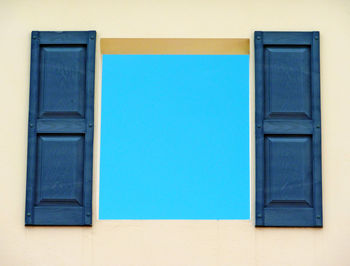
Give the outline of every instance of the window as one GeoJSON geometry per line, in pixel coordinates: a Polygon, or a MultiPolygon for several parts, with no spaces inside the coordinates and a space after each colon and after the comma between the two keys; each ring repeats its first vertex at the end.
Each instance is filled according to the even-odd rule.
{"type": "Polygon", "coordinates": [[[245,39],[102,39],[101,44],[103,54],[100,184],[99,219],[250,219],[249,138],[249,40],[245,39]]]}

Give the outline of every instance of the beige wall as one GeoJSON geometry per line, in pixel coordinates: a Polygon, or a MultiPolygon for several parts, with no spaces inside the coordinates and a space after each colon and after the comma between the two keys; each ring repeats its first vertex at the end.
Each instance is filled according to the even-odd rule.
{"type": "MultiPolygon", "coordinates": [[[[350,1],[343,0],[321,1],[226,0],[166,0],[140,1],[133,0],[35,1],[12,1],[0,0],[0,23],[1,27],[0,48],[0,129],[0,265],[150,265],[154,266],[177,265],[203,266],[208,265],[338,265],[350,265],[350,135],[350,82],[350,1]],[[97,221],[98,198],[101,79],[101,57],[97,41],[95,116],[93,227],[24,227],[24,218],[28,103],[29,89],[30,37],[31,30],[84,30],[95,29],[99,37],[207,37],[252,38],[255,30],[319,30],[321,34],[321,78],[322,126],[324,229],[302,228],[254,228],[254,221],[97,221]]],[[[253,41],[251,41],[251,75],[250,79],[252,124],[254,123],[254,80],[253,41]]],[[[252,202],[254,202],[254,149],[252,149],[252,202]]],[[[252,131],[251,146],[254,147],[254,132],[252,131]]],[[[252,203],[252,216],[254,216],[254,207],[252,203]]]]}

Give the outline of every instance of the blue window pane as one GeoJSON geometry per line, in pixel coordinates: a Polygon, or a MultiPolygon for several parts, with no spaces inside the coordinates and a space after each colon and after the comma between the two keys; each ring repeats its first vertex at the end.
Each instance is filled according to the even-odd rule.
{"type": "Polygon", "coordinates": [[[103,55],[103,62],[100,185],[99,219],[250,219],[249,136],[249,55],[103,55]]]}

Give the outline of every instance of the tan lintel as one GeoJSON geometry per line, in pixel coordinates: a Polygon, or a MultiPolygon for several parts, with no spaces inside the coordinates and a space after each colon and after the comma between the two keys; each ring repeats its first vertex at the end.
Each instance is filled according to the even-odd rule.
{"type": "Polygon", "coordinates": [[[249,39],[245,38],[101,38],[100,46],[102,54],[175,54],[209,55],[234,55],[249,54],[249,39]]]}

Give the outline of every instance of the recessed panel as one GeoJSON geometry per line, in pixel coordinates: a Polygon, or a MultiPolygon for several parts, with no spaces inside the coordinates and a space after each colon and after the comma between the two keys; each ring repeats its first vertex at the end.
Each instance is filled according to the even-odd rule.
{"type": "Polygon", "coordinates": [[[312,140],[310,136],[268,136],[265,140],[265,206],[281,206],[292,205],[297,207],[300,206],[307,206],[312,207],[312,140]]]}
{"type": "Polygon", "coordinates": [[[84,117],[84,112],[85,82],[86,46],[45,46],[40,48],[40,83],[39,98],[40,96],[39,113],[39,117],[63,117],[67,118],[72,117],[84,117]]]}
{"type": "Polygon", "coordinates": [[[284,118],[311,119],[311,72],[310,48],[307,46],[268,46],[264,48],[265,72],[265,118],[284,118]]]}
{"type": "Polygon", "coordinates": [[[36,203],[41,205],[50,204],[67,204],[80,205],[82,204],[84,167],[83,163],[84,155],[84,137],[80,135],[40,135],[38,138],[38,155],[36,189],[36,203]]]}

